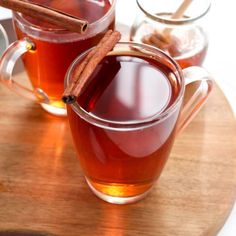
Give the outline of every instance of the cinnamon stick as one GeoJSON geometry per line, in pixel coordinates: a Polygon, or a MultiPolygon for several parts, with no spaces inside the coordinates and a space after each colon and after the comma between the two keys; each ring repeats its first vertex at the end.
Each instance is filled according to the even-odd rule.
{"type": "Polygon", "coordinates": [[[75,16],[65,13],[55,9],[52,9],[46,6],[41,5],[36,3],[28,2],[20,0],[0,0],[0,6],[7,8],[12,10],[40,20],[46,21],[50,23],[64,28],[70,31],[75,32],[83,33],[87,30],[88,24],[89,23],[85,20],[76,18],[75,16]]]}
{"type": "MultiPolygon", "coordinates": [[[[79,67],[77,67],[75,72],[74,79],[67,87],[63,95],[65,96],[69,96],[71,92],[75,87],[80,75],[84,69],[85,67],[88,63],[91,57],[93,57],[96,52],[95,48],[92,50],[91,50],[82,62],[79,67]]],[[[101,46],[108,38],[112,33],[112,30],[108,30],[110,31],[107,31],[103,38],[100,41],[97,45],[97,47],[101,47],[101,46]]]]}
{"type": "Polygon", "coordinates": [[[97,66],[107,54],[110,50],[111,51],[118,41],[120,40],[121,36],[120,32],[116,31],[109,30],[101,40],[96,47],[95,47],[90,51],[82,62],[76,69],[74,77],[75,77],[73,81],[68,85],[64,92],[62,97],[62,101],[68,104],[75,102],[77,98],[89,81],[90,77],[97,66]]]}

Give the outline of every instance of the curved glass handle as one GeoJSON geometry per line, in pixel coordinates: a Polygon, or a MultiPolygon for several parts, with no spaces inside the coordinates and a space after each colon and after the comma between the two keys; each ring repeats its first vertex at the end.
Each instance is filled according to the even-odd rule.
{"type": "Polygon", "coordinates": [[[192,120],[205,103],[212,89],[213,85],[213,80],[209,73],[204,69],[200,67],[194,66],[184,69],[183,68],[183,73],[185,80],[185,86],[190,85],[196,82],[197,87],[196,88],[194,87],[191,95],[187,100],[187,101],[183,106],[180,115],[179,121],[177,127],[177,133],[180,133],[192,120]]]}
{"type": "Polygon", "coordinates": [[[36,102],[49,104],[49,99],[47,95],[41,89],[37,88],[33,90],[31,90],[13,80],[12,77],[13,70],[16,62],[23,54],[27,52],[33,51],[35,50],[35,46],[33,42],[26,38],[16,41],[9,46],[3,54],[0,60],[0,78],[3,83],[4,84],[9,88],[16,92],[16,93],[36,102]]]}

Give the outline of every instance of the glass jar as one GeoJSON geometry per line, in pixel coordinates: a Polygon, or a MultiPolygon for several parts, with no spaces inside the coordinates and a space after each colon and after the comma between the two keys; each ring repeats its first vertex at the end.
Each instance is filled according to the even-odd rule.
{"type": "Polygon", "coordinates": [[[204,29],[205,16],[210,9],[211,1],[209,0],[203,0],[187,1],[190,3],[184,12],[178,16],[176,16],[176,12],[183,3],[183,0],[140,0],[136,0],[139,11],[137,16],[131,28],[131,32],[130,39],[133,41],[145,43],[159,48],[164,51],[176,60],[180,65],[183,68],[196,65],[201,65],[206,55],[208,44],[208,40],[205,28],[204,29]]]}

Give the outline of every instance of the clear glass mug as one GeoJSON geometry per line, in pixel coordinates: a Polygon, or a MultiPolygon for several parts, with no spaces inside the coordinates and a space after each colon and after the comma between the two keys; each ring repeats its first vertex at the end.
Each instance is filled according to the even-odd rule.
{"type": "MultiPolygon", "coordinates": [[[[208,72],[200,67],[191,67],[182,70],[174,60],[162,51],[152,46],[131,42],[119,42],[98,67],[93,75],[91,82],[75,103],[67,106],[69,122],[76,151],[87,182],[91,190],[100,198],[111,203],[122,204],[134,202],[143,198],[150,191],[160,175],[167,160],[176,136],[193,118],[206,101],[212,89],[213,81],[208,72]],[[197,84],[193,93],[183,105],[186,85],[193,83],[197,84]]],[[[65,80],[66,87],[73,78],[76,68],[81,62],[88,51],[76,59],[68,70],[65,80]]]]}
{"type": "Polygon", "coordinates": [[[0,58],[1,56],[2,55],[4,51],[7,47],[9,43],[7,35],[5,30],[1,24],[0,25],[0,58]]]}
{"type": "Polygon", "coordinates": [[[191,2],[182,16],[175,18],[174,15],[177,9],[180,7],[184,0],[140,0],[136,0],[138,8],[138,13],[131,29],[130,38],[132,41],[145,43],[159,48],[164,51],[176,60],[183,69],[190,66],[198,66],[202,64],[207,53],[208,43],[207,31],[205,27],[206,19],[206,15],[210,9],[211,1],[209,0],[196,0],[191,2]]]}
{"type": "Polygon", "coordinates": [[[70,4],[65,6],[65,1],[62,6],[59,1],[51,1],[50,3],[58,4],[50,7],[62,7],[61,11],[69,10],[74,12],[70,13],[76,14],[77,8],[79,12],[78,4],[82,7],[86,7],[90,10],[79,14],[90,14],[91,19],[86,19],[93,22],[89,24],[87,31],[83,34],[80,34],[67,31],[45,23],[38,22],[37,19],[23,17],[21,14],[13,13],[13,21],[14,27],[18,40],[9,46],[3,55],[0,62],[0,68],[1,80],[4,84],[17,93],[38,103],[48,112],[55,115],[62,116],[66,115],[65,105],[61,100],[61,96],[64,90],[64,77],[69,66],[76,57],[83,52],[98,43],[108,29],[113,29],[115,24],[115,8],[116,0],[104,0],[104,4],[97,4],[96,1],[92,2],[88,1],[80,2],[74,7],[70,4]],[[32,89],[25,87],[12,79],[13,68],[16,62],[22,56],[24,66],[32,85],[32,89]],[[103,16],[94,21],[96,14],[100,14],[103,16]],[[99,9],[95,8],[93,7],[99,7],[99,9]]]}

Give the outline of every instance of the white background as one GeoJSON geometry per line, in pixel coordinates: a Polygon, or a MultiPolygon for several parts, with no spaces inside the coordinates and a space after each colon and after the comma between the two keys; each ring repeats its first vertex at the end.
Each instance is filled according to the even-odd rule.
{"type": "MultiPolygon", "coordinates": [[[[211,73],[224,92],[236,116],[236,62],[235,56],[236,54],[236,28],[234,24],[236,23],[236,2],[233,0],[214,0],[210,11],[208,14],[208,19],[206,23],[206,27],[208,31],[210,44],[207,56],[203,66],[211,73]]],[[[134,20],[137,10],[135,0],[117,0],[117,18],[120,23],[127,25],[131,25],[134,20]]],[[[235,206],[228,220],[218,235],[219,236],[236,236],[236,206],[235,206]]],[[[11,12],[0,7],[0,20],[8,18],[11,16],[11,12]]]]}

